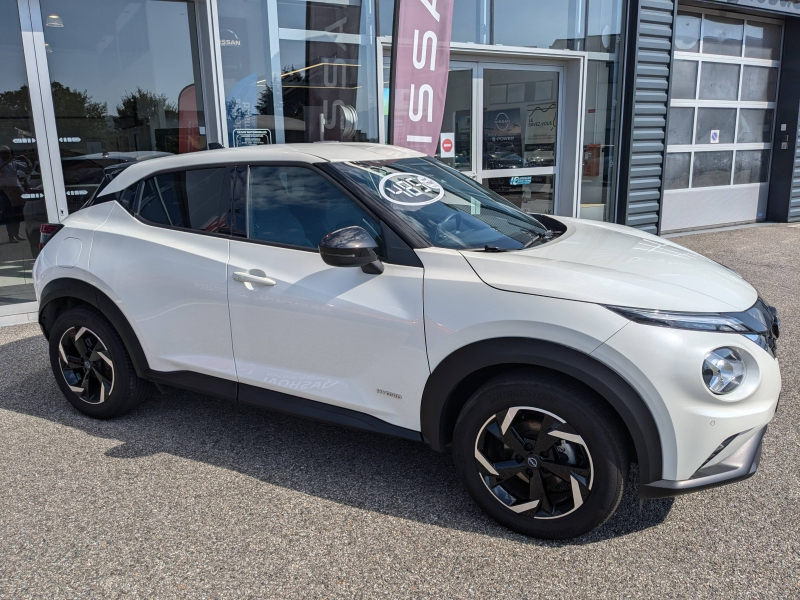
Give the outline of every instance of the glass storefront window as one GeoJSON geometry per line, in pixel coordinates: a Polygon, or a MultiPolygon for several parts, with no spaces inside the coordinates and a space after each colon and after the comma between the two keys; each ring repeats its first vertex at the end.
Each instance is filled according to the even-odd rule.
{"type": "Polygon", "coordinates": [[[769,109],[743,109],[739,110],[739,120],[737,141],[740,143],[769,143],[772,139],[772,126],[774,119],[773,110],[769,109]]]}
{"type": "Polygon", "coordinates": [[[458,69],[454,68],[449,73],[442,128],[442,133],[451,133],[454,147],[445,153],[455,155],[442,158],[441,144],[437,151],[436,158],[444,164],[462,171],[473,171],[472,126],[472,99],[473,73],[472,69],[458,69]]]}
{"type": "Polygon", "coordinates": [[[762,183],[768,181],[768,171],[770,156],[770,150],[737,150],[736,155],[734,174],[734,184],[762,183]]]}
{"type": "Polygon", "coordinates": [[[703,22],[703,53],[732,56],[742,56],[743,29],[744,22],[740,19],[735,19],[708,14],[705,14],[703,22]]]}
{"type": "Polygon", "coordinates": [[[557,72],[533,70],[487,69],[484,71],[482,128],[483,144],[483,168],[493,170],[517,168],[555,166],[556,154],[559,76],[557,72]]]}
{"type": "Polygon", "coordinates": [[[748,21],[745,26],[745,56],[749,58],[765,59],[770,60],[778,60],[780,56],[780,46],[782,34],[782,29],[780,25],[748,21]]]}
{"type": "Polygon", "coordinates": [[[238,146],[288,142],[337,141],[378,141],[376,82],[375,19],[372,2],[359,0],[325,3],[300,0],[267,0],[218,0],[222,62],[229,146],[238,146]]]}
{"type": "Polygon", "coordinates": [[[555,175],[530,175],[508,177],[488,178],[483,180],[483,185],[508,200],[527,213],[540,214],[553,214],[555,193],[555,175]]]}
{"type": "Polygon", "coordinates": [[[195,8],[194,2],[154,0],[131,2],[127,0],[76,0],[72,2],[41,0],[44,35],[48,48],[47,57],[64,180],[70,213],[82,206],[102,180],[105,167],[158,155],[190,152],[205,148],[205,120],[198,54],[195,8]]]}
{"type": "Polygon", "coordinates": [[[701,18],[699,14],[679,11],[675,23],[675,49],[684,52],[699,52],[700,42],[700,38],[701,18]]]}
{"type": "Polygon", "coordinates": [[[550,0],[493,0],[492,5],[492,43],[513,46],[578,50],[584,50],[586,4],[586,0],[565,0],[561,2],[554,2],[550,0]]]}
{"type": "Polygon", "coordinates": [[[698,69],[698,62],[694,61],[678,60],[673,61],[672,82],[672,98],[677,99],[694,99],[696,95],[696,89],[698,69]]]}
{"type": "Polygon", "coordinates": [[[3,58],[0,62],[0,306],[35,301],[31,272],[38,249],[38,226],[48,221],[42,185],[36,133],[34,129],[27,76],[23,53],[21,29],[16,2],[1,2],[0,7],[0,52],[3,58]]]}
{"type": "Polygon", "coordinates": [[[705,100],[737,100],[739,82],[739,65],[734,64],[707,62],[703,62],[701,68],[699,94],[699,98],[705,100]]]}
{"type": "Polygon", "coordinates": [[[727,185],[731,184],[731,172],[733,153],[732,151],[710,151],[708,152],[695,152],[694,155],[692,180],[691,186],[694,188],[727,185]]]}
{"type": "Polygon", "coordinates": [[[699,145],[725,143],[733,143],[735,134],[736,113],[736,109],[732,108],[701,108],[697,109],[697,119],[695,143],[699,145]]]}
{"type": "Polygon", "coordinates": [[[681,189],[689,188],[691,153],[668,153],[666,156],[666,161],[664,177],[664,185],[666,190],[681,189]]]}

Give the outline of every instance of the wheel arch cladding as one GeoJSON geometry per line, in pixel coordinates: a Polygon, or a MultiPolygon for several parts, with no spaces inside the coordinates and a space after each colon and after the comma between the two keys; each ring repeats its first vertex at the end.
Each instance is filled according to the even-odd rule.
{"type": "Polygon", "coordinates": [[[451,442],[456,420],[460,411],[474,392],[484,383],[496,375],[514,367],[539,367],[565,375],[583,384],[601,396],[620,418],[629,434],[639,463],[640,481],[645,484],[662,478],[662,450],[659,432],[652,414],[636,391],[616,372],[588,355],[568,347],[548,341],[525,338],[499,338],[472,343],[450,354],[436,367],[427,382],[422,396],[420,418],[422,434],[434,450],[442,451],[451,442]]]}
{"type": "Polygon", "coordinates": [[[50,330],[58,317],[64,311],[80,305],[88,305],[97,310],[103,317],[107,319],[120,336],[133,362],[137,375],[141,377],[149,368],[146,357],[137,337],[125,316],[117,305],[103,292],[85,281],[68,278],[59,278],[48,283],[42,291],[39,312],[39,323],[45,336],[49,339],[50,330]]]}

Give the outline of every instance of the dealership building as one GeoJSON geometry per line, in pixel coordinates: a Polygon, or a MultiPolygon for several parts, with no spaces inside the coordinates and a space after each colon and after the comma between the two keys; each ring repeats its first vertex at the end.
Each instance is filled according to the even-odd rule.
{"type": "MultiPolygon", "coordinates": [[[[650,0],[454,0],[449,74],[438,158],[529,211],[627,224],[656,234],[755,222],[800,220],[800,163],[797,146],[800,97],[800,19],[800,3],[783,0],[690,1],[650,0]]],[[[391,60],[395,0],[0,0],[0,320],[25,319],[36,310],[30,270],[38,250],[38,224],[61,221],[87,201],[112,166],[158,154],[204,151],[211,145],[235,146],[325,141],[389,141],[391,60]]]]}

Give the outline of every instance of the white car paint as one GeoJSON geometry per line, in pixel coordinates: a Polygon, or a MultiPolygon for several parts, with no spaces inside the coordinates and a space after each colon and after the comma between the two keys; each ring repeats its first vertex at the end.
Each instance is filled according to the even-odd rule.
{"type": "MultiPolygon", "coordinates": [[[[619,374],[639,393],[653,416],[662,439],[663,479],[687,479],[725,438],[769,422],[775,410],[781,386],[777,361],[742,335],[677,330],[636,324],[605,308],[602,304],[701,312],[744,310],[756,302],[757,291],[731,271],[673,243],[621,226],[561,218],[569,230],[554,242],[519,252],[493,253],[431,248],[415,250],[425,269],[388,264],[381,276],[325,265],[317,253],[251,243],[146,225],[113,202],[82,210],[65,220],[65,230],[43,249],[33,269],[37,295],[54,279],[69,277],[92,283],[115,301],[138,336],[150,366],[159,371],[189,370],[357,410],[406,428],[419,430],[421,395],[430,372],[456,350],[477,341],[510,336],[549,340],[592,356],[619,374]],[[700,373],[705,353],[722,345],[738,348],[747,359],[747,383],[729,396],[715,396],[706,389],[700,373]],[[56,259],[66,238],[81,240],[81,250],[73,268],[59,267],[56,259]],[[263,286],[233,279],[244,271],[276,282],[263,286]]],[[[280,161],[307,163],[421,156],[415,152],[384,146],[360,144],[302,144],[202,152],[151,160],[127,168],[105,189],[108,193],[121,190],[157,171],[224,163],[235,165],[280,161]]],[[[744,435],[713,460],[718,463],[747,441],[744,435]]]]}
{"type": "Polygon", "coordinates": [[[419,400],[429,374],[423,319],[423,271],[419,268],[387,264],[382,275],[368,275],[360,269],[344,269],[325,265],[318,253],[232,240],[228,271],[230,316],[237,373],[240,382],[368,413],[392,424],[415,430],[420,428],[419,400]],[[233,273],[250,271],[275,281],[274,287],[235,281],[233,273]],[[397,396],[376,393],[379,388],[397,396]]]}
{"type": "Polygon", "coordinates": [[[725,312],[746,310],[757,301],[757,292],[739,276],[709,259],[667,240],[630,228],[568,218],[560,218],[568,227],[567,232],[549,244],[521,251],[505,253],[487,253],[463,252],[476,272],[487,284],[502,290],[629,307],[694,312],[725,312]]]}

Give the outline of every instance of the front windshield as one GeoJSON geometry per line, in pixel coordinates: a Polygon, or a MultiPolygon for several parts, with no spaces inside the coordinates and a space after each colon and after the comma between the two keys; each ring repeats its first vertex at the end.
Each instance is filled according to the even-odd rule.
{"type": "Polygon", "coordinates": [[[330,163],[330,167],[337,171],[382,207],[402,219],[431,246],[465,250],[503,251],[527,248],[549,240],[553,234],[540,222],[501,197],[455,171],[424,157],[392,160],[330,163]]]}

